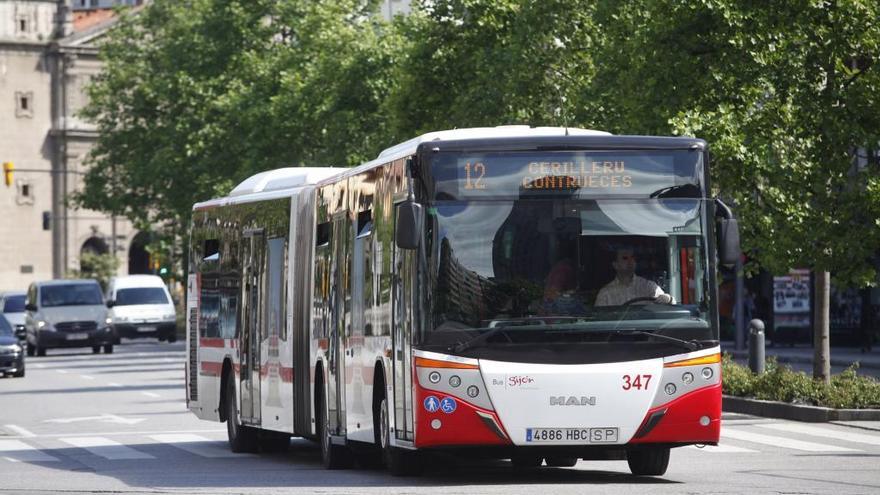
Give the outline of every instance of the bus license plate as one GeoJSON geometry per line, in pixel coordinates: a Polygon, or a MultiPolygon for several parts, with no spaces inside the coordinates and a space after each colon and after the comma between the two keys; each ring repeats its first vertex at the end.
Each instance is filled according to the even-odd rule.
{"type": "Polygon", "coordinates": [[[604,427],[602,428],[526,428],[526,442],[531,443],[615,443],[618,441],[618,427],[604,427]]]}
{"type": "Polygon", "coordinates": [[[89,338],[87,333],[69,333],[71,334],[66,334],[66,339],[69,340],[81,340],[89,338]]]}
{"type": "Polygon", "coordinates": [[[152,332],[156,330],[156,327],[154,326],[140,326],[142,327],[138,327],[137,331],[140,332],[152,332]]]}

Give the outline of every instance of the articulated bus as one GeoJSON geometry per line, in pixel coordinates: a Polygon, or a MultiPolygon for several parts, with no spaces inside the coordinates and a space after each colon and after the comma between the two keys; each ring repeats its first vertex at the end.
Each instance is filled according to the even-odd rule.
{"type": "Polygon", "coordinates": [[[513,467],[573,466],[579,460],[626,460],[635,475],[663,475],[673,447],[718,443],[721,417],[721,378],[716,270],[739,257],[738,230],[729,208],[710,196],[707,143],[695,138],[623,136],[582,129],[504,126],[432,132],[383,151],[375,160],[354,168],[285,168],[257,174],[241,183],[227,196],[194,205],[188,278],[186,395],[188,408],[201,419],[226,422],[230,447],[236,453],[286,447],[292,435],[316,440],[328,469],[383,462],[393,474],[416,474],[432,451],[511,460],[513,467]]]}

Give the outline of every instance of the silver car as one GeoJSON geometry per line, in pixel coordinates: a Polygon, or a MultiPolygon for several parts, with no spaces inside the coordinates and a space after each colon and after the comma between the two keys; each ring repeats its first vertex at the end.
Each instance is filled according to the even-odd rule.
{"type": "Polygon", "coordinates": [[[89,279],[55,280],[32,283],[27,292],[25,323],[28,355],[44,356],[47,348],[91,347],[94,353],[98,353],[103,348],[105,353],[112,353],[115,336],[108,320],[108,316],[101,289],[97,281],[89,279]]]}
{"type": "Polygon", "coordinates": [[[15,334],[19,341],[23,344],[25,340],[25,327],[24,323],[26,314],[25,310],[26,292],[7,292],[0,295],[0,310],[5,318],[12,327],[15,334]]]}

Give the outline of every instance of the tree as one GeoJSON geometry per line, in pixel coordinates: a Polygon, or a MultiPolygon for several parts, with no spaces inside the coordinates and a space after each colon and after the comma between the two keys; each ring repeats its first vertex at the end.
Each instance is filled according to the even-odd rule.
{"type": "Polygon", "coordinates": [[[119,260],[113,255],[108,253],[102,254],[87,250],[82,253],[80,260],[81,270],[70,270],[68,275],[73,278],[94,279],[98,281],[102,289],[106,289],[108,283],[111,277],[115,275],[119,267],[119,260]]]}
{"type": "MultiPolygon", "coordinates": [[[[829,271],[841,285],[865,286],[876,279],[872,258],[880,244],[880,176],[876,155],[865,151],[876,150],[880,139],[880,74],[876,65],[880,46],[880,5],[868,0],[804,1],[784,2],[769,9],[763,2],[716,0],[683,3],[670,0],[646,0],[621,7],[606,5],[605,17],[622,22],[603,41],[602,55],[608,55],[591,89],[620,114],[614,119],[627,127],[662,133],[665,121],[668,130],[703,137],[712,144],[714,185],[735,201],[743,228],[744,246],[761,265],[777,273],[799,266],[812,268],[818,275],[817,287],[826,287],[829,271]],[[619,60],[632,56],[632,63],[624,71],[619,60]],[[862,169],[855,166],[858,156],[869,163],[862,169]]],[[[817,309],[815,377],[828,381],[828,301],[826,290],[817,309]]]]}
{"type": "Polygon", "coordinates": [[[413,137],[423,132],[460,127],[493,126],[502,124],[555,125],[575,125],[585,123],[574,115],[580,104],[575,99],[589,82],[592,74],[592,28],[590,3],[574,0],[549,0],[538,2],[515,0],[432,0],[420,2],[416,12],[399,24],[403,38],[409,41],[399,72],[398,84],[388,103],[393,133],[398,138],[413,137]]]}

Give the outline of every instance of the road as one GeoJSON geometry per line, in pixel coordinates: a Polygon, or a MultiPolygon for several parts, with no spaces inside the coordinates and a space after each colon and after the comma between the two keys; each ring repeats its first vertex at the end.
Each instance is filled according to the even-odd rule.
{"type": "Polygon", "coordinates": [[[224,424],[200,421],[186,410],[183,395],[183,344],[148,342],[123,342],[112,355],[92,355],[90,350],[51,350],[46,358],[29,358],[25,379],[0,379],[0,494],[85,493],[163,494],[412,493],[438,494],[543,494],[622,493],[626,494],[705,493],[880,493],[880,431],[830,424],[810,424],[726,414],[720,447],[674,449],[667,475],[655,478],[632,477],[624,461],[582,462],[572,468],[546,468],[530,473],[515,473],[507,461],[468,461],[446,458],[435,459],[421,478],[395,478],[380,470],[325,471],[320,465],[316,447],[310,442],[295,438],[288,453],[234,455],[226,448],[224,424]]]}

